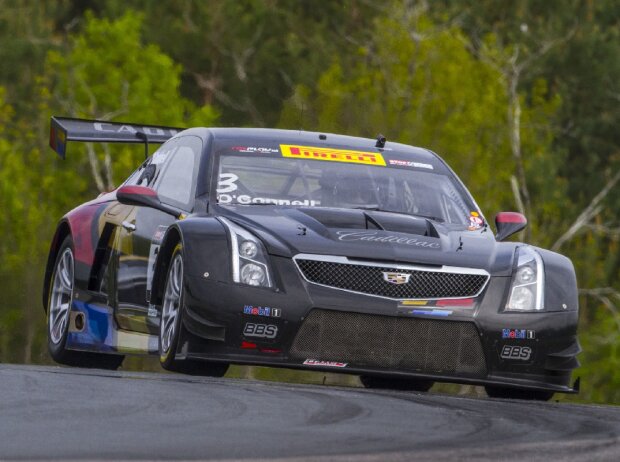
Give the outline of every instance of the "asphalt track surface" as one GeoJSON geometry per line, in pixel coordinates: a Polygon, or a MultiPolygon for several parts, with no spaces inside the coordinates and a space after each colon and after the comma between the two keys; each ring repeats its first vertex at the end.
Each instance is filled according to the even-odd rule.
{"type": "Polygon", "coordinates": [[[159,459],[196,460],[264,460],[373,461],[446,460],[566,460],[573,461],[620,460],[620,408],[615,407],[526,402],[392,391],[378,391],[339,387],[280,384],[246,380],[201,378],[170,374],[137,373],[35,366],[0,365],[0,459],[154,460],[159,459]]]}

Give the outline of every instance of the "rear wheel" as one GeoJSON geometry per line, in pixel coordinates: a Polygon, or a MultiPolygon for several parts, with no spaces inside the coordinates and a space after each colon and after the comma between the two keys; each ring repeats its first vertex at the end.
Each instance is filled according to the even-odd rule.
{"type": "Polygon", "coordinates": [[[112,370],[118,369],[124,360],[124,356],[107,354],[101,354],[67,350],[66,345],[70,321],[70,316],[75,282],[73,245],[71,237],[67,236],[60,247],[52,275],[47,309],[48,333],[48,349],[51,356],[55,361],[61,364],[78,367],[97,368],[112,370]]]}
{"type": "Polygon", "coordinates": [[[174,250],[171,258],[164,293],[160,326],[159,343],[160,363],[163,368],[167,370],[193,375],[200,375],[216,377],[222,377],[228,369],[229,364],[175,358],[182,337],[185,333],[182,321],[184,309],[184,264],[182,247],[179,243],[174,250]]]}
{"type": "Polygon", "coordinates": [[[390,378],[375,376],[363,375],[359,378],[365,388],[380,389],[387,389],[407,391],[427,392],[433,386],[434,382],[429,380],[417,379],[390,378]]]}
{"type": "Polygon", "coordinates": [[[517,399],[526,400],[549,401],[553,396],[555,392],[540,390],[529,390],[517,389],[493,386],[485,386],[485,390],[488,396],[492,398],[517,399]]]}

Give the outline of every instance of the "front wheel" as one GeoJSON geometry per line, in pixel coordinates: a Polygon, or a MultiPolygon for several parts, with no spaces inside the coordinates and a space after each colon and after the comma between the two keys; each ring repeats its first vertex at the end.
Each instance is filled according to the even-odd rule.
{"type": "Polygon", "coordinates": [[[71,237],[67,236],[60,247],[52,275],[47,309],[48,339],[48,349],[51,357],[58,363],[71,366],[115,370],[120,367],[124,359],[123,355],[101,354],[68,350],[66,344],[68,335],[75,282],[73,245],[71,237]]]}
{"type": "Polygon", "coordinates": [[[183,359],[176,359],[176,354],[179,348],[179,343],[185,333],[182,321],[184,309],[184,263],[182,247],[179,243],[173,252],[168,271],[164,293],[160,325],[159,343],[160,363],[164,369],[193,375],[220,377],[224,375],[228,369],[229,364],[183,359]]]}
{"type": "Polygon", "coordinates": [[[365,388],[382,389],[388,389],[406,391],[410,391],[427,392],[433,386],[434,382],[429,380],[396,378],[390,378],[375,376],[363,375],[359,378],[365,388]]]}
{"type": "Polygon", "coordinates": [[[517,389],[493,386],[485,386],[485,390],[488,396],[492,398],[517,399],[524,400],[549,401],[554,396],[554,392],[541,390],[531,390],[517,389]]]}

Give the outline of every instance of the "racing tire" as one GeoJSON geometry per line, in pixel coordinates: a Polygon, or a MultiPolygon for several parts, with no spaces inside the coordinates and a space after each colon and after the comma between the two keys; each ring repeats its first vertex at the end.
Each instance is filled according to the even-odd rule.
{"type": "Polygon", "coordinates": [[[430,380],[416,379],[390,378],[367,375],[361,375],[360,380],[365,388],[374,389],[387,389],[403,391],[408,391],[427,392],[434,384],[434,382],[430,380]]]}
{"type": "Polygon", "coordinates": [[[97,368],[109,370],[116,370],[121,366],[124,359],[124,355],[106,354],[67,350],[66,346],[70,321],[70,315],[75,285],[74,258],[73,244],[71,236],[66,236],[58,252],[50,282],[50,286],[47,303],[47,327],[48,349],[50,355],[55,362],[68,366],[88,368],[97,368]]]}
{"type": "Polygon", "coordinates": [[[542,390],[527,390],[493,386],[485,386],[485,391],[490,398],[515,399],[525,400],[548,401],[554,396],[554,392],[542,390]]]}
{"type": "Polygon", "coordinates": [[[176,354],[179,348],[181,339],[187,337],[182,318],[185,310],[184,299],[184,264],[183,249],[181,244],[177,244],[172,254],[167,274],[162,305],[159,338],[159,348],[160,364],[165,370],[192,375],[219,377],[225,376],[230,364],[224,363],[185,359],[177,359],[176,354]]]}

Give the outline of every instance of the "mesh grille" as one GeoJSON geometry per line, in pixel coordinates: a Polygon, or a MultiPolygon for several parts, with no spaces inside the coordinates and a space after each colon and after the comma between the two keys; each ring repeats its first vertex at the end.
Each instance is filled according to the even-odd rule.
{"type": "Polygon", "coordinates": [[[475,376],[486,376],[486,363],[477,329],[473,323],[467,322],[395,317],[315,309],[309,315],[303,323],[293,343],[290,353],[291,358],[346,362],[354,366],[393,369],[442,374],[461,374],[475,376]]]}
{"type": "Polygon", "coordinates": [[[308,281],[337,288],[363,293],[393,298],[439,298],[472,297],[478,294],[488,279],[488,275],[437,272],[418,270],[409,270],[313,260],[297,259],[297,263],[304,276],[308,281]],[[410,275],[408,283],[399,285],[384,281],[383,272],[394,272],[410,275]]]}

